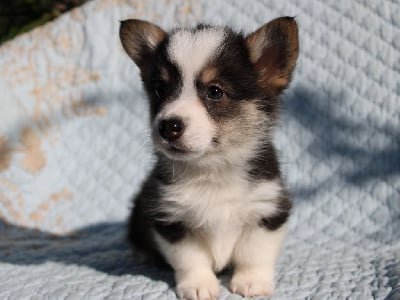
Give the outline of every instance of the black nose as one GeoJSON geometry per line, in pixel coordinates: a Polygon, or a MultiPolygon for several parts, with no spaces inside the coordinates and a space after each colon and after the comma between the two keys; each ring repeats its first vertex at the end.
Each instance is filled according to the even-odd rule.
{"type": "Polygon", "coordinates": [[[175,118],[170,118],[172,119],[161,120],[159,124],[159,132],[161,136],[165,139],[169,141],[172,141],[177,139],[182,136],[182,135],[184,131],[184,126],[183,122],[179,119],[175,118]]]}

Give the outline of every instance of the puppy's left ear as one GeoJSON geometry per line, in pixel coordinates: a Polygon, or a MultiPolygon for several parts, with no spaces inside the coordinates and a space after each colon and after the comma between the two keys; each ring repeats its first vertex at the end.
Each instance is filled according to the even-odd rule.
{"type": "Polygon", "coordinates": [[[160,43],[165,39],[167,35],[161,28],[156,25],[146,21],[134,19],[121,21],[120,29],[119,33],[122,45],[126,52],[141,69],[152,60],[155,50],[160,43]]]}
{"type": "Polygon", "coordinates": [[[299,49],[298,30],[296,22],[293,17],[282,17],[273,20],[260,28],[246,38],[246,43],[249,50],[250,58],[259,74],[259,82],[262,87],[268,89],[278,95],[290,82],[292,72],[296,64],[299,49]]]}

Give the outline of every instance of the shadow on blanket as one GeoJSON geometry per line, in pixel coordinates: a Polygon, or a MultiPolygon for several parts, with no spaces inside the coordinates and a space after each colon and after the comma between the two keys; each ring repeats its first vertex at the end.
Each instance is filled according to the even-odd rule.
{"type": "Polygon", "coordinates": [[[0,262],[21,265],[35,265],[42,264],[46,262],[55,262],[70,265],[85,266],[98,271],[111,275],[119,276],[123,275],[142,276],[149,278],[156,281],[163,281],[172,287],[173,281],[172,271],[167,269],[161,269],[155,266],[138,262],[132,254],[131,248],[124,236],[126,226],[124,222],[104,223],[85,227],[70,234],[61,236],[49,233],[41,230],[22,227],[0,221],[0,232],[5,232],[0,241],[0,262]]]}
{"type": "MultiPolygon", "coordinates": [[[[313,139],[306,149],[316,160],[324,163],[331,162],[336,169],[336,173],[345,184],[360,186],[366,185],[372,181],[388,181],[393,176],[400,174],[400,132],[396,126],[387,122],[383,114],[396,113],[382,110],[381,112],[368,111],[371,107],[359,108],[364,105],[366,101],[360,102],[352,101],[345,92],[333,92],[322,88],[317,91],[308,89],[300,84],[285,98],[284,110],[289,120],[293,120],[312,134],[313,139]],[[352,108],[358,106],[356,110],[352,108]]],[[[329,187],[329,180],[325,186],[302,187],[301,192],[308,196],[320,189],[325,189],[329,187]]]]}
{"type": "MultiPolygon", "coordinates": [[[[390,111],[386,108],[379,109],[376,105],[366,105],[365,98],[362,102],[352,98],[344,91],[333,92],[329,90],[310,90],[300,84],[284,98],[284,120],[293,121],[295,126],[299,126],[312,136],[308,145],[304,147],[314,162],[313,168],[318,169],[321,165],[326,169],[318,173],[313,171],[311,180],[304,179],[304,183],[296,184],[292,189],[296,201],[305,201],[315,198],[321,197],[323,191],[337,192],[333,187],[338,187],[346,192],[340,192],[339,197],[349,197],[346,201],[362,205],[365,192],[387,209],[388,215],[380,215],[377,209],[377,218],[388,225],[383,232],[379,232],[367,238],[391,244],[394,237],[400,238],[400,232],[397,228],[400,218],[400,189],[396,182],[400,173],[400,132],[396,126],[395,120],[397,111],[390,111]]],[[[298,137],[292,136],[293,140],[298,137]]]]}

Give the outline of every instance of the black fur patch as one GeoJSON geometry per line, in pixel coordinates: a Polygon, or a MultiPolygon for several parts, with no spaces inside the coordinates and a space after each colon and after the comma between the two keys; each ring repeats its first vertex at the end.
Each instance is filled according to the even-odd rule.
{"type": "Polygon", "coordinates": [[[271,143],[266,143],[262,149],[257,153],[257,155],[250,159],[248,163],[249,167],[248,173],[251,179],[256,180],[272,180],[280,177],[281,173],[280,171],[279,164],[275,149],[271,143]]]}
{"type": "Polygon", "coordinates": [[[260,225],[265,227],[269,230],[273,231],[279,229],[282,225],[286,223],[290,215],[292,204],[289,198],[289,196],[287,192],[285,192],[279,197],[278,212],[271,216],[265,217],[261,219],[260,225]]]}
{"type": "Polygon", "coordinates": [[[161,236],[171,243],[176,242],[184,238],[188,230],[181,221],[172,223],[163,221],[167,214],[159,210],[161,197],[160,192],[160,184],[168,184],[172,182],[168,172],[165,173],[159,162],[156,164],[160,167],[155,167],[152,173],[144,183],[140,192],[135,198],[133,211],[129,220],[128,239],[139,249],[148,254],[157,262],[163,262],[163,260],[152,237],[152,229],[157,231],[161,236]]]}
{"type": "Polygon", "coordinates": [[[167,51],[169,40],[167,37],[158,47],[151,57],[148,60],[147,64],[141,68],[141,74],[145,89],[150,100],[151,117],[154,118],[155,116],[165,103],[175,100],[180,94],[182,87],[182,80],[180,72],[176,64],[170,61],[167,51]],[[160,84],[162,87],[162,92],[157,96],[156,89],[160,84]],[[162,70],[165,70],[169,78],[164,78],[162,75],[162,70]]]}
{"type": "Polygon", "coordinates": [[[128,228],[128,239],[137,249],[142,251],[150,258],[158,263],[163,260],[161,255],[158,250],[152,237],[151,228],[152,228],[151,221],[147,216],[146,211],[148,210],[147,205],[148,200],[158,197],[158,190],[152,181],[148,179],[143,185],[141,191],[136,197],[134,203],[134,207],[131,214],[129,221],[128,228]]]}
{"type": "Polygon", "coordinates": [[[208,29],[212,28],[212,26],[208,24],[205,24],[201,23],[197,25],[193,31],[198,31],[206,29],[208,29]]]}
{"type": "Polygon", "coordinates": [[[171,243],[177,242],[183,239],[186,233],[186,229],[183,223],[181,222],[169,223],[165,222],[161,222],[156,220],[154,223],[154,226],[158,233],[171,243]]]}

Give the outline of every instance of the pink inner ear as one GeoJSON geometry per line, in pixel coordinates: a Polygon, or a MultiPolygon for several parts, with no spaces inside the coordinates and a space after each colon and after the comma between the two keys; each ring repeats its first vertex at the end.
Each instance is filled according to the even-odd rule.
{"type": "Polygon", "coordinates": [[[136,64],[140,67],[144,64],[145,56],[152,53],[157,46],[167,35],[161,28],[156,25],[146,21],[134,19],[130,19],[121,22],[120,31],[120,37],[123,47],[129,56],[133,59],[136,64]]]}
{"type": "Polygon", "coordinates": [[[282,17],[269,22],[247,37],[246,41],[249,48],[252,60],[259,74],[259,83],[264,87],[268,89],[276,89],[276,92],[279,92],[286,87],[290,80],[291,74],[296,64],[298,53],[298,34],[297,25],[293,17],[282,17]]]}
{"type": "Polygon", "coordinates": [[[263,50],[262,54],[255,64],[258,71],[260,72],[264,72],[268,73],[264,75],[269,75],[273,76],[278,70],[280,57],[278,47],[273,46],[269,48],[267,45],[267,48],[263,50]]]}
{"type": "Polygon", "coordinates": [[[263,86],[276,88],[280,89],[285,87],[288,83],[290,76],[290,72],[288,72],[288,61],[287,52],[284,45],[274,44],[276,45],[268,45],[263,51],[261,55],[255,64],[255,66],[258,71],[260,75],[260,82],[263,86]]]}

